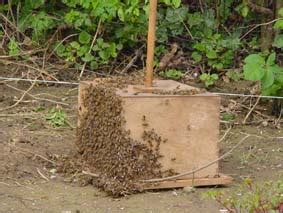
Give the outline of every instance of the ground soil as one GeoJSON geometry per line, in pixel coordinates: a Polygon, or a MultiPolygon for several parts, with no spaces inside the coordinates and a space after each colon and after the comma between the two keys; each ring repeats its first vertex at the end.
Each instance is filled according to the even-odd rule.
{"type": "MultiPolygon", "coordinates": [[[[186,212],[190,213],[199,212],[219,212],[219,206],[213,200],[202,200],[202,194],[211,188],[197,188],[195,192],[189,193],[181,189],[157,191],[152,191],[120,198],[112,198],[92,186],[81,186],[74,182],[70,183],[70,178],[64,177],[60,174],[56,173],[54,165],[48,161],[57,159],[75,152],[75,130],[72,126],[76,126],[77,88],[39,85],[34,87],[31,93],[37,97],[49,99],[66,103],[69,106],[62,106],[68,116],[69,126],[58,128],[52,128],[45,118],[48,111],[57,104],[27,97],[19,104],[11,109],[0,111],[0,212],[99,212],[136,212],[140,213],[147,212],[186,212]]],[[[271,123],[264,125],[260,124],[252,126],[234,125],[227,136],[220,144],[221,153],[225,153],[243,137],[243,132],[258,136],[251,137],[227,158],[220,163],[222,173],[229,174],[235,178],[235,183],[220,190],[233,190],[239,182],[246,177],[253,177],[256,181],[273,180],[279,179],[279,175],[283,173],[283,147],[282,130],[273,126],[271,123]]],[[[9,88],[4,84],[0,84],[0,110],[14,103],[21,96],[20,92],[9,88]]],[[[7,83],[21,89],[26,90],[30,85],[19,83],[7,83]]],[[[221,131],[222,136],[226,131],[227,126],[223,124],[221,131]]]]}

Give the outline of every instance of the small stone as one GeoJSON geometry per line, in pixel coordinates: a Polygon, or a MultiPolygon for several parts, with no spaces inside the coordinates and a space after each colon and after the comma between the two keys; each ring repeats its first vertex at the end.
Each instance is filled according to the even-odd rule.
{"type": "Polygon", "coordinates": [[[265,128],[266,127],[268,126],[268,122],[267,121],[263,121],[262,124],[265,128]]]}
{"type": "Polygon", "coordinates": [[[184,186],[183,191],[187,193],[191,193],[195,192],[195,187],[189,186],[186,187],[185,188],[184,186]]]}
{"type": "Polygon", "coordinates": [[[50,173],[54,174],[58,171],[54,168],[50,170],[50,173]]]}
{"type": "Polygon", "coordinates": [[[171,193],[175,196],[178,196],[178,193],[175,191],[174,191],[171,193]]]}

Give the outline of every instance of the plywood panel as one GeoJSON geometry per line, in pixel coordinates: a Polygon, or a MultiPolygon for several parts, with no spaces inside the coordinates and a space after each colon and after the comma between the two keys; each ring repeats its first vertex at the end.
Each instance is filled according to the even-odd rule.
{"type": "MultiPolygon", "coordinates": [[[[168,141],[160,146],[160,152],[164,157],[160,159],[164,170],[173,169],[178,173],[195,169],[209,162],[218,158],[218,145],[217,145],[219,130],[219,97],[193,96],[164,97],[160,96],[156,97],[146,97],[124,97],[124,114],[126,122],[126,129],[129,129],[133,138],[140,141],[144,130],[156,129],[154,131],[168,141]],[[142,119],[144,115],[149,126],[145,127],[142,123],[142,119]]],[[[215,164],[195,174],[195,177],[205,177],[208,175],[214,175],[218,173],[218,164],[215,164]]]]}

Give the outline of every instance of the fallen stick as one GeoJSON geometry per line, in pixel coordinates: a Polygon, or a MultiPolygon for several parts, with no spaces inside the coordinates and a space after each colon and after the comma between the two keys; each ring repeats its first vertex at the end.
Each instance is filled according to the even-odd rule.
{"type": "Polygon", "coordinates": [[[49,181],[49,177],[48,179],[45,175],[42,174],[38,168],[36,168],[37,171],[40,176],[47,181],[49,181]]]}
{"type": "Polygon", "coordinates": [[[10,106],[0,109],[0,112],[3,111],[10,109],[18,105],[24,98],[28,93],[33,88],[35,84],[35,82],[33,82],[31,86],[25,91],[24,90],[23,94],[19,100],[16,100],[18,101],[14,104],[10,106]]]}

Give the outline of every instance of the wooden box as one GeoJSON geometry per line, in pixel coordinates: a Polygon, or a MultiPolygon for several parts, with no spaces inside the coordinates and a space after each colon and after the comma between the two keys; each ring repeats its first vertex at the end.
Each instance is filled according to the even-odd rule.
{"type": "MultiPolygon", "coordinates": [[[[141,92],[137,92],[136,86],[130,86],[125,90],[121,90],[116,93],[123,98],[123,106],[124,116],[126,121],[125,128],[130,131],[131,137],[140,141],[144,130],[154,129],[157,134],[168,141],[160,146],[160,153],[164,156],[160,160],[163,170],[173,169],[176,173],[184,173],[196,169],[205,165],[219,157],[219,149],[218,145],[219,133],[219,129],[220,97],[209,93],[201,93],[194,95],[161,95],[141,92]],[[145,117],[149,126],[144,126],[141,121],[145,117]]],[[[231,178],[219,175],[219,165],[216,163],[208,167],[193,174],[174,181],[168,181],[150,186],[147,185],[146,188],[161,188],[182,187],[190,185],[212,185],[225,184],[230,182],[231,178]]],[[[191,90],[195,88],[170,80],[159,80],[155,82],[154,89],[159,89],[163,91],[173,91],[177,88],[180,90],[191,90]]],[[[84,88],[92,82],[82,82],[80,86],[80,93],[82,93],[84,88]]]]}

